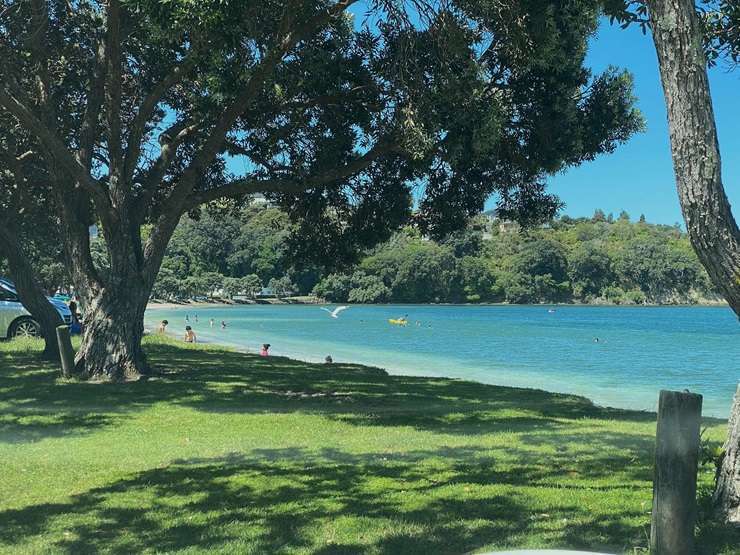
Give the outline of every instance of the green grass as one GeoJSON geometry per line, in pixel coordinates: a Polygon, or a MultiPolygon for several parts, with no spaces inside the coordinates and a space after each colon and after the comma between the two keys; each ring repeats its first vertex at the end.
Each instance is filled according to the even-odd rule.
{"type": "MultiPolygon", "coordinates": [[[[0,551],[11,553],[140,553],[144,552],[291,553],[333,554],[344,553],[460,553],[508,547],[566,547],[631,552],[645,548],[648,538],[655,414],[595,407],[584,398],[452,380],[386,375],[382,370],[350,365],[314,365],[281,358],[261,358],[209,346],[181,346],[162,338],[147,338],[147,353],[161,375],[144,382],[115,385],[62,381],[53,367],[39,361],[37,343],[0,342],[0,551]]],[[[698,529],[704,553],[733,553],[738,539],[704,521],[698,529]]],[[[710,419],[706,436],[718,443],[725,433],[725,423],[710,419]]],[[[703,470],[700,479],[705,498],[712,481],[711,471],[703,470]]]]}

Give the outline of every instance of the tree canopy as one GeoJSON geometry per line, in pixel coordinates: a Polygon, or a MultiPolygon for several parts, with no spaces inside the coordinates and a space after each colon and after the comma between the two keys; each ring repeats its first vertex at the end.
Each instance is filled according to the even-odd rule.
{"type": "MultiPolygon", "coordinates": [[[[544,190],[545,176],[611,151],[643,126],[633,102],[630,75],[615,68],[594,76],[583,66],[588,40],[598,25],[598,4],[584,0],[562,2],[525,0],[500,4],[483,1],[405,2],[374,0],[366,5],[371,18],[348,12],[357,0],[249,1],[84,0],[79,2],[1,0],[0,5],[0,108],[30,143],[26,160],[44,166],[50,188],[48,199],[61,223],[61,236],[74,281],[90,317],[77,360],[81,373],[102,378],[134,377],[147,370],[140,344],[143,312],[170,239],[182,215],[212,201],[237,201],[260,192],[281,206],[293,221],[289,249],[340,261],[380,241],[409,220],[415,202],[414,223],[424,232],[438,237],[462,226],[495,191],[502,213],[530,223],[551,217],[559,202],[544,190]],[[97,223],[105,239],[106,257],[93,257],[87,229],[97,223]]],[[[17,160],[22,154],[7,140],[1,147],[17,160]]]]}

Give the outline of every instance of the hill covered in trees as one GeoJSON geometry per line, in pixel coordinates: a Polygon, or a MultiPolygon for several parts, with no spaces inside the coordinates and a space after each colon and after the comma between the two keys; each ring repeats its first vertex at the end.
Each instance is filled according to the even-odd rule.
{"type": "Polygon", "coordinates": [[[213,296],[253,295],[265,286],[279,295],[314,294],[331,302],[375,303],[484,302],[533,303],[571,302],[633,304],[693,303],[718,300],[684,233],[678,227],[645,223],[643,216],[634,223],[625,212],[615,219],[598,210],[592,218],[572,218],[565,216],[539,228],[522,230],[517,225],[498,220],[491,214],[479,216],[466,229],[438,242],[429,240],[410,227],[394,235],[390,240],[365,253],[352,267],[338,269],[325,262],[295,264],[287,244],[291,224],[283,211],[267,206],[251,206],[235,214],[204,214],[198,219],[185,218],[175,233],[153,291],[157,298],[174,299],[213,296]]]}

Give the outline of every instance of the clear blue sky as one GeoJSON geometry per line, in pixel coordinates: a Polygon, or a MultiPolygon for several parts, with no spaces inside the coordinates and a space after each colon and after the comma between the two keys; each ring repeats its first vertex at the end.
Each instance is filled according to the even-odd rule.
{"type": "MultiPolygon", "coordinates": [[[[643,212],[649,222],[669,224],[683,223],[675,185],[671,160],[665,107],[654,47],[650,35],[644,36],[638,27],[623,30],[604,21],[597,36],[593,39],[587,61],[596,73],[611,65],[625,68],[634,74],[636,96],[647,123],[647,130],[618,149],[615,153],[557,175],[550,180],[550,189],[566,203],[563,213],[573,216],[591,216],[596,208],[601,208],[607,213],[625,210],[635,219],[643,212]]],[[[740,69],[728,73],[726,68],[715,68],[709,72],[722,154],[724,184],[736,218],[740,217],[740,69]]]]}

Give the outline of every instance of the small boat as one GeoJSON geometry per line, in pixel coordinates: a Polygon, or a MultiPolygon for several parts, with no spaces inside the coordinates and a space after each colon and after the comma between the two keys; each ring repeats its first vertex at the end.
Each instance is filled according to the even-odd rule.
{"type": "Polygon", "coordinates": [[[400,319],[389,319],[388,322],[393,325],[406,326],[408,322],[407,321],[407,320],[402,318],[400,319]]]}

